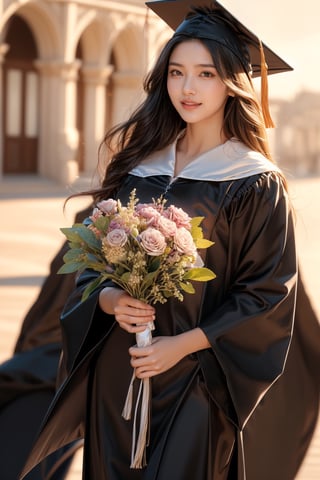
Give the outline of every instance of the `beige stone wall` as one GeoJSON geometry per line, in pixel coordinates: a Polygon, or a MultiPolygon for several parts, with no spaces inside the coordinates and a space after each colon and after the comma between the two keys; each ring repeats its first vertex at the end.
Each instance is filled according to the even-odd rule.
{"type": "MultiPolygon", "coordinates": [[[[17,14],[26,21],[35,38],[39,53],[38,58],[35,63],[40,79],[39,98],[39,143],[38,174],[56,180],[62,183],[72,183],[77,179],[79,172],[77,157],[79,146],[79,133],[76,123],[76,110],[78,78],[81,74],[83,84],[83,106],[84,112],[82,137],[84,152],[84,164],[81,176],[90,178],[96,166],[98,147],[104,135],[106,126],[110,127],[126,118],[142,97],[142,79],[165,37],[165,27],[151,19],[146,27],[146,8],[142,0],[100,1],[73,0],[72,2],[56,0],[38,0],[18,2],[6,0],[0,3],[0,66],[5,54],[6,46],[4,42],[6,29],[12,15],[17,14]],[[77,58],[76,51],[80,41],[83,58],[77,58]],[[113,86],[107,90],[108,84],[113,86]]],[[[2,162],[0,157],[0,171],[2,162]]]]}

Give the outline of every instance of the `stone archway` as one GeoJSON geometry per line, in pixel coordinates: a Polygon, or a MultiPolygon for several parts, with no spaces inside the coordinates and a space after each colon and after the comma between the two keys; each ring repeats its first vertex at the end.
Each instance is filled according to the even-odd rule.
{"type": "Polygon", "coordinates": [[[128,23],[119,33],[113,41],[112,57],[115,68],[112,78],[113,86],[112,125],[120,123],[127,119],[130,114],[137,106],[143,98],[142,82],[143,76],[146,72],[146,53],[143,33],[140,27],[128,23]]]}
{"type": "Polygon", "coordinates": [[[77,159],[79,170],[83,177],[91,178],[96,170],[99,146],[103,138],[106,127],[106,117],[107,101],[106,88],[113,70],[112,65],[106,64],[106,53],[108,42],[109,34],[113,27],[112,23],[107,21],[105,22],[103,18],[98,19],[89,12],[86,17],[87,23],[83,21],[79,30],[79,38],[76,47],[76,57],[80,62],[80,66],[77,84],[77,93],[76,124],[79,135],[79,145],[77,159]]]}
{"type": "MultiPolygon", "coordinates": [[[[3,85],[0,92],[0,102],[2,114],[0,124],[0,174],[5,173],[36,173],[41,172],[43,164],[48,164],[48,139],[46,133],[46,127],[48,119],[46,107],[47,95],[43,99],[43,92],[42,71],[39,71],[39,63],[51,61],[62,52],[62,45],[58,31],[58,21],[48,5],[31,2],[25,2],[21,4],[16,2],[8,5],[0,20],[0,33],[1,37],[0,54],[0,81],[3,85]],[[9,143],[6,138],[7,133],[13,133],[12,138],[19,132],[21,146],[14,138],[9,143]],[[26,53],[27,45],[29,49],[26,53]]],[[[49,127],[50,133],[53,129],[49,127]]]]}
{"type": "Polygon", "coordinates": [[[4,41],[8,46],[8,52],[3,63],[3,89],[2,93],[3,103],[3,174],[17,174],[36,173],[38,165],[38,113],[39,107],[38,86],[39,80],[35,65],[38,54],[37,45],[32,30],[20,15],[13,15],[9,21],[4,41]]]}

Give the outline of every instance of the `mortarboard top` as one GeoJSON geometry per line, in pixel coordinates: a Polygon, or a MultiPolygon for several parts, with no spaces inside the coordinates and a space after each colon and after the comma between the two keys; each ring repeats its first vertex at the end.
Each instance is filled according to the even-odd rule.
{"type": "MultiPolygon", "coordinates": [[[[192,12],[192,7],[206,7],[212,10],[218,8],[226,14],[237,32],[241,35],[249,49],[251,67],[252,69],[252,76],[256,77],[261,75],[261,66],[263,59],[261,57],[261,44],[260,39],[224,8],[220,3],[209,0],[157,0],[146,2],[146,5],[156,13],[161,18],[174,30],[183,22],[189,12],[192,12]]],[[[268,68],[268,74],[274,74],[294,70],[289,65],[263,43],[262,43],[265,60],[268,68]]],[[[214,32],[215,26],[213,22],[212,27],[213,32],[210,38],[217,41],[219,33],[214,32]]],[[[198,27],[198,38],[208,38],[202,29],[201,33],[201,26],[198,27]]]]}

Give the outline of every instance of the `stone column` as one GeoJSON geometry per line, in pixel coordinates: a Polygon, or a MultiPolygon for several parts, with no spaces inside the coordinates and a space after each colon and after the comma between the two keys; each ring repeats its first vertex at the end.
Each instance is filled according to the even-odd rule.
{"type": "MultiPolygon", "coordinates": [[[[3,76],[2,67],[4,60],[6,54],[9,49],[9,45],[4,43],[0,45],[0,112],[4,111],[3,110],[3,84],[2,86],[3,80],[3,76]]],[[[0,180],[2,179],[3,173],[3,147],[4,143],[3,134],[3,117],[1,113],[0,118],[0,180]]]]}
{"type": "Polygon", "coordinates": [[[113,70],[113,65],[109,65],[105,67],[83,66],[82,71],[84,86],[84,142],[85,160],[84,171],[81,177],[86,177],[90,183],[97,166],[99,145],[102,141],[105,134],[105,125],[107,105],[106,91],[106,87],[113,70]]]}
{"type": "Polygon", "coordinates": [[[79,138],[76,126],[76,101],[78,73],[81,62],[77,60],[71,63],[47,62],[39,61],[35,63],[40,73],[40,83],[41,87],[40,96],[40,101],[41,109],[40,113],[39,164],[39,173],[54,179],[62,183],[70,184],[78,177],[78,165],[76,160],[79,138]]]}
{"type": "Polygon", "coordinates": [[[115,72],[112,78],[114,84],[113,99],[112,125],[125,121],[142,100],[143,99],[142,78],[142,74],[138,72],[115,72]]]}

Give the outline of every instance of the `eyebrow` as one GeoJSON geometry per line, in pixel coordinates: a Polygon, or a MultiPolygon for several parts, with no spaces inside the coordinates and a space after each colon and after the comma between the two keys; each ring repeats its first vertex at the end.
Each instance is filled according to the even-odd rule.
{"type": "MultiPolygon", "coordinates": [[[[207,68],[216,68],[214,64],[199,64],[195,65],[196,67],[207,68]]],[[[183,64],[181,64],[177,62],[169,62],[169,65],[180,66],[178,67],[183,67],[183,64]]]]}

